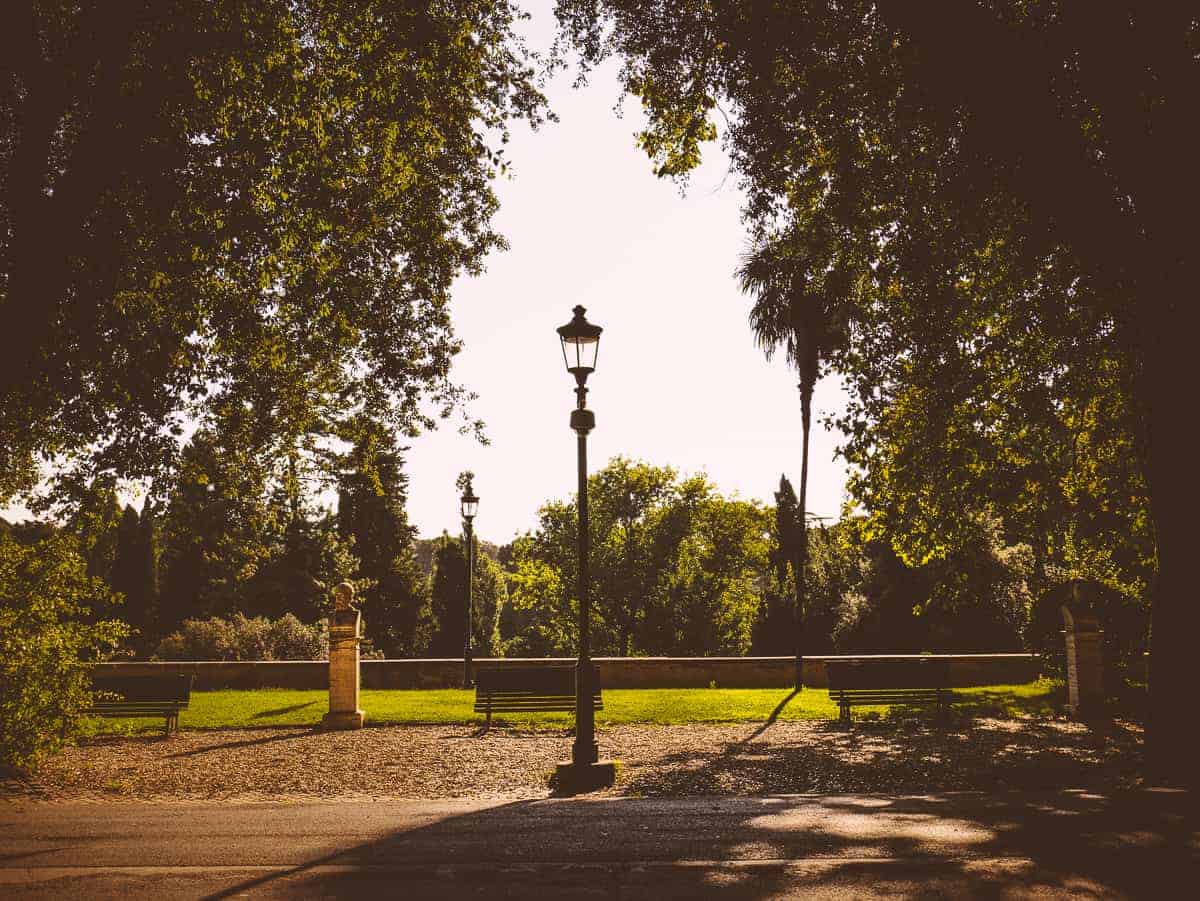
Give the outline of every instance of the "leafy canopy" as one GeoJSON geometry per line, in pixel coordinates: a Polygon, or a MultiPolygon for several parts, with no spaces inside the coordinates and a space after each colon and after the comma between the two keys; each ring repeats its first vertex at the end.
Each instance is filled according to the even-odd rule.
{"type": "Polygon", "coordinates": [[[173,456],[182,417],[218,393],[242,401],[272,434],[303,435],[314,420],[368,407],[394,427],[411,433],[447,413],[465,397],[447,378],[457,347],[447,308],[450,285],[462,272],[478,272],[487,253],[504,243],[490,225],[497,203],[490,181],[507,169],[503,148],[511,120],[543,121],[545,109],[528,53],[512,29],[518,10],[509,0],[451,0],[439,3],[309,0],[38,3],[16,2],[0,41],[0,336],[0,486],[6,497],[35,478],[38,457],[100,452],[99,466],[128,476],[153,472],[173,456]]]}

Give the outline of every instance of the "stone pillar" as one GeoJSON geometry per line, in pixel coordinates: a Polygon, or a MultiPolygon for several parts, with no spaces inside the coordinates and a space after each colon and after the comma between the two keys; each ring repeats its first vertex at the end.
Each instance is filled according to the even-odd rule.
{"type": "Polygon", "coordinates": [[[322,726],[327,729],[356,729],[363,727],[365,716],[359,708],[360,684],[359,648],[360,638],[360,614],[353,606],[354,587],[348,583],[341,583],[335,590],[335,610],[328,620],[329,642],[329,711],[322,720],[322,726]]]}
{"type": "Polygon", "coordinates": [[[1067,708],[1072,717],[1078,719],[1089,718],[1102,713],[1104,698],[1102,652],[1101,643],[1102,633],[1098,627],[1098,621],[1093,615],[1083,612],[1073,605],[1067,604],[1061,607],[1065,625],[1068,695],[1067,708]]]}

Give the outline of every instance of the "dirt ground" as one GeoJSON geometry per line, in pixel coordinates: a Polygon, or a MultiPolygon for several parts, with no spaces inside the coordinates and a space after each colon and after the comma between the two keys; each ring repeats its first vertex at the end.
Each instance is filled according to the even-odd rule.
{"type": "MultiPolygon", "coordinates": [[[[599,736],[602,756],[621,761],[618,781],[608,794],[653,797],[854,792],[928,792],[1069,787],[1107,789],[1136,785],[1143,740],[1141,727],[1123,720],[1096,727],[1054,718],[959,718],[940,725],[927,717],[857,721],[850,732],[824,721],[729,725],[625,726],[606,729],[599,736]]],[[[550,794],[548,779],[556,763],[569,758],[571,739],[567,732],[493,729],[485,733],[473,726],[384,726],[349,732],[323,732],[300,728],[181,732],[171,737],[104,738],[66,749],[44,763],[35,778],[0,781],[0,797],[53,799],[203,799],[538,798],[550,794]]]]}

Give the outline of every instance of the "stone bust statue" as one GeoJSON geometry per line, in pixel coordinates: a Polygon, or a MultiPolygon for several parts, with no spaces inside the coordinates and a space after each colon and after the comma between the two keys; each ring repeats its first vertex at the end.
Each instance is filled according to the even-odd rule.
{"type": "Polygon", "coordinates": [[[347,582],[342,582],[334,590],[334,611],[330,618],[330,627],[353,627],[356,633],[360,615],[354,606],[354,586],[347,582]]]}

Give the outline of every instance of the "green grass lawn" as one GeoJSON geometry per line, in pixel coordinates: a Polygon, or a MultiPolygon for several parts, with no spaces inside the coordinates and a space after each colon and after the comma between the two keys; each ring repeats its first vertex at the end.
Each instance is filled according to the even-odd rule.
{"type": "MultiPolygon", "coordinates": [[[[838,710],[825,689],[807,689],[796,695],[786,689],[675,689],[605,690],[603,711],[597,713],[597,725],[764,722],[773,717],[779,720],[836,719],[838,710]]],[[[277,726],[315,726],[328,709],[326,690],[259,689],[192,692],[190,707],[180,715],[180,729],[211,729],[277,726]]],[[[481,724],[484,716],[473,713],[474,692],[469,690],[450,689],[444,690],[363,690],[360,701],[370,724],[481,724]]],[[[1020,685],[1001,685],[957,690],[962,697],[956,707],[973,713],[1036,714],[1052,712],[1062,701],[1062,683],[1046,680],[1020,685]]],[[[560,728],[572,725],[571,713],[497,714],[492,722],[526,728],[560,728]]],[[[151,733],[162,729],[162,719],[89,720],[88,729],[103,734],[151,733]]],[[[874,711],[884,715],[890,713],[887,707],[855,707],[855,716],[874,711]]]]}

